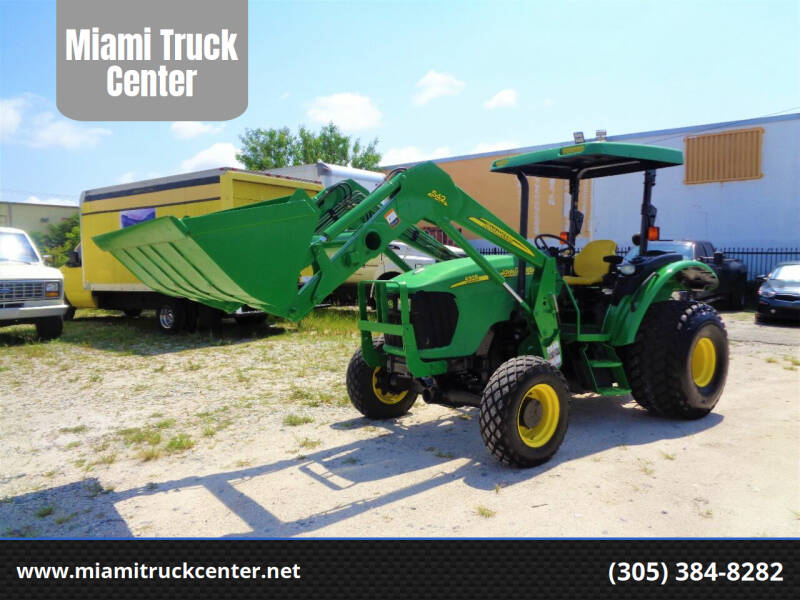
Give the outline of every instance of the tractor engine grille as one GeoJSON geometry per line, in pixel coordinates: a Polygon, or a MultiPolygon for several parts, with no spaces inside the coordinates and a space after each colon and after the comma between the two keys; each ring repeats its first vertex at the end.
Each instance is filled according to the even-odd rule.
{"type": "Polygon", "coordinates": [[[45,298],[44,281],[0,281],[0,301],[30,300],[41,299],[45,298]]]}
{"type": "MultiPolygon", "coordinates": [[[[410,318],[414,331],[418,348],[422,350],[446,346],[450,344],[456,329],[459,314],[455,299],[452,294],[441,292],[417,292],[409,295],[410,305],[410,318]]],[[[389,324],[401,324],[401,317],[398,305],[399,299],[399,294],[387,294],[391,307],[388,313],[389,324]]],[[[402,346],[402,340],[401,336],[385,335],[387,345],[402,346]]]]}

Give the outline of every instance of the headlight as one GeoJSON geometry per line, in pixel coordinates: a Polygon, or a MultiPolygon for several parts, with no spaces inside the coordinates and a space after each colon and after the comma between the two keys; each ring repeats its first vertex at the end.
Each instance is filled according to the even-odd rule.
{"type": "Polygon", "coordinates": [[[767,297],[767,298],[775,296],[776,292],[774,290],[767,288],[761,288],[758,292],[760,296],[767,297]]]}
{"type": "Polygon", "coordinates": [[[60,282],[54,281],[50,282],[45,282],[45,297],[58,297],[60,293],[60,282]]]}

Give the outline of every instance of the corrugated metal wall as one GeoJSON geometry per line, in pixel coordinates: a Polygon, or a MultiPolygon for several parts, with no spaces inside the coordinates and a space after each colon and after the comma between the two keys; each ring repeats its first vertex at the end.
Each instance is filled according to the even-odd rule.
{"type": "Polygon", "coordinates": [[[747,180],[761,178],[762,145],[763,127],[733,130],[717,133],[686,137],[685,174],[684,184],[695,184],[747,180]]]}

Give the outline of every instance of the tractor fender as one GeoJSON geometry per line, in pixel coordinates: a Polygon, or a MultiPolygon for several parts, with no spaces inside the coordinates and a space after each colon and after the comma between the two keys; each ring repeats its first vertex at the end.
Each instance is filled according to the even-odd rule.
{"type": "Polygon", "coordinates": [[[628,345],[634,342],[639,327],[646,312],[653,303],[669,300],[674,292],[683,290],[704,291],[716,289],[718,282],[717,275],[710,266],[695,260],[680,260],[666,265],[654,271],[647,276],[633,293],[625,297],[616,305],[611,307],[606,317],[604,328],[610,335],[610,344],[614,346],[628,345]]]}

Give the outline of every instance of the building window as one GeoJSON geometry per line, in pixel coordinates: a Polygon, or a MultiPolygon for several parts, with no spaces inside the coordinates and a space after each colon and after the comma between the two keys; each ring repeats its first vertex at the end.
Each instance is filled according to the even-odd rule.
{"type": "Polygon", "coordinates": [[[685,142],[686,146],[685,157],[685,184],[738,181],[762,178],[761,165],[763,128],[752,128],[686,137],[685,142]]]}

